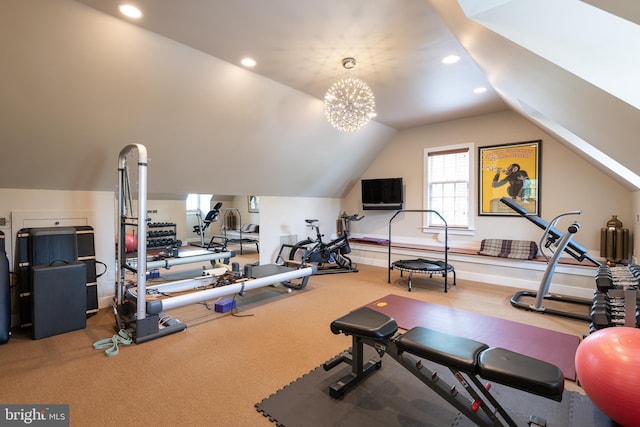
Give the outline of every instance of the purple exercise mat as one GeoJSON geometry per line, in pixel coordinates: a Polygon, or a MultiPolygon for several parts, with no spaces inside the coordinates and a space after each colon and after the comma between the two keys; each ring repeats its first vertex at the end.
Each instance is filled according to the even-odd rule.
{"type": "Polygon", "coordinates": [[[576,374],[574,360],[576,351],[580,341],[579,337],[529,325],[448,307],[391,294],[367,304],[367,306],[394,318],[400,328],[408,330],[416,326],[421,326],[483,342],[490,346],[501,347],[539,359],[555,365],[560,368],[567,379],[576,381],[576,374]]]}

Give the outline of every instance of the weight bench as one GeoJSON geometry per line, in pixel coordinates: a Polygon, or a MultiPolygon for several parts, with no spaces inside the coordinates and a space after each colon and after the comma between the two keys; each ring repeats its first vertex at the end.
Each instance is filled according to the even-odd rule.
{"type": "MultiPolygon", "coordinates": [[[[327,371],[344,362],[351,365],[352,371],[329,387],[330,396],[339,399],[363,380],[381,367],[383,354],[387,353],[430,388],[479,426],[518,426],[490,392],[490,384],[482,385],[481,378],[561,402],[564,388],[564,376],[560,369],[552,364],[501,348],[489,346],[477,341],[422,327],[415,327],[403,334],[398,334],[398,325],[393,318],[367,307],[362,307],[333,321],[330,328],[333,333],[352,336],[352,349],[323,364],[327,371]],[[426,359],[448,368],[462,386],[464,394],[424,366],[420,359],[426,359]],[[375,349],[379,356],[364,363],[363,349],[365,344],[375,349]]],[[[529,426],[546,426],[546,421],[533,415],[529,420],[529,426]]]]}

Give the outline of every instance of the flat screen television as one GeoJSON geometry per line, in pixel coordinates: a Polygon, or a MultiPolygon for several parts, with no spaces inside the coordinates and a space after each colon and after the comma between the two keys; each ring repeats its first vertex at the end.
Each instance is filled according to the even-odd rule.
{"type": "Polygon", "coordinates": [[[403,203],[403,185],[402,178],[382,178],[380,179],[365,179],[361,180],[363,210],[397,210],[402,209],[403,203]]]}

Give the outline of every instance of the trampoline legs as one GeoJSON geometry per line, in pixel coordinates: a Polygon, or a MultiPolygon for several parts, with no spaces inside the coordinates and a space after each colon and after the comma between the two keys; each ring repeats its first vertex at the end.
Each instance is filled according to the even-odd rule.
{"type": "MultiPolygon", "coordinates": [[[[455,270],[452,265],[448,265],[447,271],[442,270],[441,268],[435,273],[432,271],[417,270],[413,270],[408,268],[399,268],[401,278],[405,277],[404,276],[404,271],[408,272],[408,291],[411,292],[412,290],[412,276],[414,272],[423,273],[428,274],[430,279],[433,278],[433,274],[437,274],[441,274],[444,279],[444,292],[447,293],[449,285],[448,278],[449,274],[453,274],[453,281],[452,285],[456,286],[456,275],[455,270]]],[[[394,264],[389,270],[389,274],[388,283],[390,283],[390,273],[393,268],[397,268],[394,264]]]]}

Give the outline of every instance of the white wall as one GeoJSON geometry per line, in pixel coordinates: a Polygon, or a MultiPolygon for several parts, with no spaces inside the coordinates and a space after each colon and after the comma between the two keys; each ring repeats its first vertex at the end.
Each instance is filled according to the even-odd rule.
{"type": "MultiPolygon", "coordinates": [[[[76,212],[87,213],[89,219],[88,224],[94,228],[94,239],[97,264],[98,299],[100,308],[110,305],[115,291],[116,239],[117,241],[118,209],[115,191],[74,191],[19,189],[0,189],[0,198],[3,202],[0,208],[0,216],[9,220],[14,217],[23,217],[26,212],[28,217],[57,217],[76,212]]],[[[174,200],[147,200],[147,217],[153,222],[171,222],[176,223],[177,238],[183,240],[186,236],[186,216],[184,200],[172,199],[174,200]]],[[[14,262],[16,239],[16,230],[24,227],[51,226],[46,224],[39,225],[35,224],[27,225],[12,223],[8,221],[5,226],[0,228],[5,234],[5,243],[11,271],[15,271],[14,262]]],[[[133,209],[137,210],[137,196],[133,195],[133,209]]],[[[114,166],[114,180],[117,175],[114,166]]]]}
{"type": "MultiPolygon", "coordinates": [[[[616,215],[630,231],[637,248],[640,211],[640,197],[602,173],[530,122],[514,112],[501,112],[416,128],[400,132],[374,161],[361,178],[403,177],[405,189],[405,209],[423,209],[423,148],[474,142],[476,153],[475,177],[477,174],[477,147],[542,139],[540,184],[541,204],[541,217],[549,221],[555,216],[566,211],[581,210],[582,215],[566,217],[558,223],[558,229],[565,229],[574,219],[582,225],[575,239],[587,248],[594,257],[599,258],[600,230],[612,216],[616,215]]],[[[502,261],[498,259],[478,259],[478,257],[454,256],[456,272],[460,278],[536,290],[545,264],[507,261],[504,266],[498,266],[502,261]]],[[[479,249],[481,239],[496,238],[539,241],[543,231],[521,217],[502,217],[478,216],[476,207],[475,232],[471,235],[449,235],[449,246],[479,249]]],[[[360,185],[358,181],[342,201],[342,208],[348,212],[359,211],[366,215],[365,219],[352,225],[352,235],[387,238],[389,221],[394,211],[362,211],[360,185]]],[[[585,267],[571,268],[559,267],[553,278],[552,291],[582,297],[593,292],[595,269],[585,262],[585,267]]],[[[409,213],[397,216],[392,225],[392,241],[428,245],[442,245],[442,237],[432,233],[422,233],[421,214],[409,213]]],[[[355,244],[352,253],[354,261],[373,265],[388,266],[388,255],[385,249],[366,247],[355,244]]],[[[393,251],[392,260],[415,255],[393,251]]],[[[473,190],[473,196],[477,202],[477,191],[473,190]]]]}
{"type": "MultiPolygon", "coordinates": [[[[311,235],[311,229],[306,226],[305,219],[318,219],[320,228],[326,239],[335,237],[337,221],[341,213],[340,208],[340,199],[334,198],[276,197],[260,197],[260,213],[248,213],[247,195],[238,195],[230,198],[226,197],[222,200],[221,215],[220,222],[213,224],[207,229],[205,239],[210,239],[211,234],[221,234],[219,228],[226,209],[237,209],[241,216],[242,224],[254,223],[260,225],[260,264],[274,263],[281,246],[281,236],[296,236],[297,242],[311,235]]],[[[182,236],[184,212],[184,202],[148,200],[148,209],[158,209],[157,217],[160,222],[169,214],[174,215],[166,221],[176,222],[178,226],[178,235],[182,236]]],[[[218,200],[213,196],[212,205],[218,200]]]]}
{"type": "Polygon", "coordinates": [[[241,218],[237,219],[242,222],[238,225],[239,227],[245,224],[260,224],[261,217],[260,212],[256,213],[254,212],[250,213],[248,210],[248,203],[247,196],[243,195],[238,195],[233,197],[231,203],[227,202],[223,202],[222,209],[224,214],[224,208],[233,208],[237,209],[240,214],[241,218]]]}
{"type": "MultiPolygon", "coordinates": [[[[111,303],[115,288],[115,245],[116,241],[117,205],[114,192],[63,191],[49,190],[0,189],[0,197],[3,201],[0,210],[0,216],[8,219],[6,226],[0,228],[5,234],[5,243],[11,271],[14,271],[15,234],[12,230],[12,226],[20,228],[20,224],[10,224],[12,214],[25,212],[57,215],[61,213],[82,211],[89,212],[92,219],[90,225],[94,228],[96,259],[107,266],[106,272],[98,278],[98,295],[100,307],[106,307],[111,303]]],[[[173,222],[177,224],[178,239],[183,240],[186,228],[185,200],[148,200],[147,205],[148,211],[158,211],[147,214],[152,222],[173,222]]],[[[101,274],[105,268],[101,265],[97,265],[97,274],[101,274]]]]}
{"type": "MultiPolygon", "coordinates": [[[[577,220],[582,226],[575,238],[595,255],[599,255],[600,228],[615,214],[623,223],[625,228],[632,229],[635,219],[632,209],[632,196],[630,191],[595,168],[530,122],[513,112],[501,112],[421,127],[400,132],[387,146],[366,171],[362,178],[403,177],[405,189],[405,209],[423,209],[423,148],[474,142],[476,151],[475,177],[477,173],[477,147],[542,139],[540,184],[541,204],[541,217],[548,220],[561,213],[572,210],[582,210],[582,214],[559,223],[559,228],[568,225],[570,221],[577,220]]],[[[474,236],[450,235],[450,243],[462,246],[479,247],[481,239],[490,238],[521,239],[538,241],[542,231],[521,217],[478,217],[476,207],[475,230],[474,236]]],[[[421,214],[407,215],[393,222],[394,241],[434,241],[435,235],[421,233],[421,214]]],[[[388,220],[394,212],[376,211],[364,211],[366,219],[352,225],[352,234],[382,237],[388,236],[388,220]]],[[[359,180],[343,200],[343,208],[349,211],[362,211],[359,180]]],[[[473,197],[477,200],[477,191],[473,190],[473,197]]]]}
{"type": "Polygon", "coordinates": [[[306,226],[305,219],[318,219],[318,224],[326,239],[330,239],[336,234],[336,222],[341,213],[340,206],[340,199],[334,198],[303,198],[281,197],[260,197],[260,264],[273,263],[281,247],[280,238],[284,236],[296,235],[298,241],[310,236],[315,237],[311,233],[311,229],[306,226]]]}
{"type": "MultiPolygon", "coordinates": [[[[633,230],[633,239],[638,246],[636,215],[640,215],[640,193],[632,193],[604,175],[517,114],[506,112],[428,126],[401,132],[372,164],[363,178],[402,176],[405,183],[406,209],[422,209],[422,155],[424,147],[473,142],[479,146],[538,139],[542,139],[541,188],[543,219],[567,210],[582,209],[583,213],[578,219],[582,227],[576,238],[595,255],[599,256],[599,232],[611,215],[616,214],[626,227],[633,230]]],[[[388,221],[393,212],[381,211],[361,211],[360,184],[358,180],[345,198],[260,197],[260,214],[246,213],[246,196],[237,196],[231,201],[225,200],[223,207],[232,206],[243,210],[243,222],[259,222],[261,239],[260,263],[273,263],[281,246],[281,236],[295,235],[299,241],[311,232],[303,220],[311,218],[318,219],[322,231],[328,239],[335,234],[337,220],[342,212],[365,214],[364,220],[351,224],[353,234],[386,237],[388,233],[388,221]]],[[[101,192],[6,189],[0,189],[1,198],[0,217],[11,218],[11,211],[94,211],[95,224],[96,258],[108,266],[107,273],[98,279],[100,307],[108,305],[114,290],[116,204],[113,191],[101,192]]],[[[474,236],[452,236],[452,244],[478,245],[481,239],[490,237],[537,240],[542,231],[520,217],[481,217],[476,219],[476,232],[474,236]]],[[[154,221],[169,221],[178,223],[178,237],[184,240],[186,225],[185,205],[183,200],[148,200],[148,209],[159,211],[150,215],[154,221]]],[[[421,233],[419,215],[406,216],[394,225],[394,241],[417,239],[426,243],[435,242],[436,236],[421,233]]],[[[491,265],[469,267],[468,271],[479,277],[491,278],[491,265]]],[[[8,252],[11,257],[14,245],[10,224],[0,229],[5,232],[8,252]]],[[[367,261],[367,254],[354,248],[354,262],[367,261]]],[[[463,275],[464,267],[455,266],[463,275]]],[[[516,268],[514,275],[521,275],[516,268]]],[[[370,263],[378,263],[370,257],[370,263]]],[[[455,262],[465,263],[463,259],[455,262]]]]}
{"type": "MultiPolygon", "coordinates": [[[[547,265],[543,262],[528,261],[450,253],[447,262],[454,266],[456,279],[461,279],[534,291],[538,289],[543,279],[547,265]]],[[[588,262],[583,265],[558,265],[552,277],[552,287],[550,291],[555,294],[567,295],[588,300],[592,298],[595,285],[594,277],[595,267],[588,262]]],[[[381,245],[366,245],[352,242],[352,258],[355,263],[384,267],[388,267],[388,247],[381,245]]],[[[391,260],[424,258],[434,260],[443,260],[443,254],[441,250],[425,250],[392,248],[391,260]]],[[[393,282],[401,279],[400,271],[394,270],[390,274],[386,273],[384,279],[389,279],[393,282]]],[[[435,281],[441,280],[438,275],[433,275],[435,281]]],[[[449,278],[449,285],[453,282],[452,274],[449,278]]],[[[405,283],[408,275],[403,274],[405,283]]]]}
{"type": "MultiPolygon", "coordinates": [[[[92,213],[94,223],[90,224],[94,229],[96,260],[107,265],[107,271],[98,280],[98,296],[101,308],[108,305],[115,289],[115,279],[116,205],[115,194],[110,192],[63,191],[50,190],[0,189],[0,198],[2,202],[0,209],[0,217],[11,218],[11,212],[53,212],[57,213],[79,211],[87,211],[92,213]]],[[[5,234],[7,254],[10,260],[10,271],[15,271],[13,263],[15,250],[15,236],[11,230],[11,224],[7,223],[6,227],[0,228],[5,234]]],[[[102,273],[103,266],[98,265],[97,270],[98,274],[102,273]]]]}
{"type": "Polygon", "coordinates": [[[186,244],[188,233],[187,234],[186,200],[147,200],[147,216],[152,223],[157,222],[168,222],[176,224],[176,238],[186,244]]]}
{"type": "Polygon", "coordinates": [[[112,190],[119,149],[132,142],[145,144],[149,157],[148,193],[254,194],[278,196],[341,197],[345,190],[362,172],[394,133],[394,129],[373,121],[358,132],[346,133],[334,129],[325,118],[321,100],[258,75],[240,66],[223,61],[72,0],[21,0],[3,2],[0,17],[0,49],[2,53],[0,139],[3,143],[0,165],[0,184],[6,188],[43,188],[67,190],[112,190]],[[31,173],[28,169],[49,171],[56,164],[56,174],[31,173]],[[319,181],[317,174],[330,168],[332,172],[319,181]]]}

